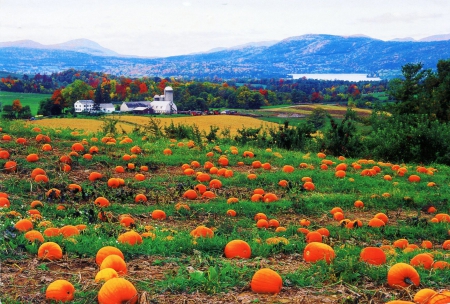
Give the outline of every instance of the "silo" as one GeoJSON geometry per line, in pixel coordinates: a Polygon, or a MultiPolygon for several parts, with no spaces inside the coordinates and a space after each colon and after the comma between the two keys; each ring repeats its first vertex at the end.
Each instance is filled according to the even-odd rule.
{"type": "Polygon", "coordinates": [[[172,87],[168,86],[166,88],[165,86],[164,93],[164,100],[167,101],[173,101],[173,91],[172,87]]]}

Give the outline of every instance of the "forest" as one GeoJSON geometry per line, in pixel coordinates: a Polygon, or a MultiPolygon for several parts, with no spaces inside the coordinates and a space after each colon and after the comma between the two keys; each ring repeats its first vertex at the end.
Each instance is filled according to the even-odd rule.
{"type": "Polygon", "coordinates": [[[136,78],[122,77],[89,71],[79,71],[71,69],[49,75],[25,75],[21,77],[7,76],[0,79],[0,91],[52,94],[50,99],[42,102],[41,115],[58,115],[65,112],[69,112],[76,100],[91,99],[100,103],[111,103],[119,104],[124,101],[134,101],[153,100],[153,96],[162,94],[165,87],[170,85],[174,90],[174,101],[180,111],[195,110],[203,111],[213,108],[223,108],[258,109],[262,106],[303,103],[334,102],[353,103],[361,107],[366,107],[372,103],[387,98],[384,93],[388,85],[387,81],[352,83],[348,81],[328,81],[308,79],[241,79],[199,78],[192,79],[149,77],[136,78]],[[373,97],[380,93],[382,98],[373,97]]]}

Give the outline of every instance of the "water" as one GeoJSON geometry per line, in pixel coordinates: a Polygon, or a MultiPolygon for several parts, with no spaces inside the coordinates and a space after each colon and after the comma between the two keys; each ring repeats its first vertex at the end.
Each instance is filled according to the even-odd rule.
{"type": "Polygon", "coordinates": [[[298,79],[305,77],[310,79],[327,80],[332,80],[357,81],[379,81],[382,79],[378,77],[369,78],[368,79],[367,74],[289,74],[287,75],[292,75],[293,80],[298,79]]]}

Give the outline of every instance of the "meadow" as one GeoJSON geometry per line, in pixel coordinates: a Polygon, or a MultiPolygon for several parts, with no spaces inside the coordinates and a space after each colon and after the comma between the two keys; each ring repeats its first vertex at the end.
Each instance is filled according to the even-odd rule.
{"type": "Polygon", "coordinates": [[[36,115],[39,107],[39,102],[46,99],[51,97],[51,94],[43,94],[27,93],[5,92],[0,91],[0,101],[2,104],[2,106],[7,105],[11,105],[15,99],[19,99],[23,107],[29,105],[31,110],[32,115],[36,115]]]}
{"type": "MultiPolygon", "coordinates": [[[[388,303],[395,300],[408,301],[403,303],[441,303],[449,299],[450,263],[450,167],[438,164],[396,164],[370,159],[350,159],[346,157],[235,144],[232,140],[194,142],[190,139],[153,138],[151,134],[103,134],[100,126],[90,129],[98,120],[73,120],[61,119],[44,119],[32,123],[0,121],[0,248],[2,303],[41,303],[47,298],[70,300],[76,303],[263,303],[388,303]]],[[[229,116],[204,116],[212,121],[202,122],[203,117],[191,117],[198,125],[238,124],[229,116]]],[[[133,127],[130,123],[146,123],[144,118],[122,116],[120,124],[133,127]]],[[[236,117],[238,122],[250,127],[250,117],[236,117]]]]}

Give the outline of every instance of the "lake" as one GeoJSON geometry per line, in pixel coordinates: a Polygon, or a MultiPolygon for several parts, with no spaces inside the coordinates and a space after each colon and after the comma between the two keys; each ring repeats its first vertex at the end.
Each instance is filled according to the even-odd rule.
{"type": "Polygon", "coordinates": [[[303,77],[310,78],[308,79],[328,80],[332,80],[357,81],[379,81],[382,79],[378,77],[369,78],[368,79],[367,74],[289,74],[287,75],[292,75],[293,79],[299,79],[303,77]]]}

